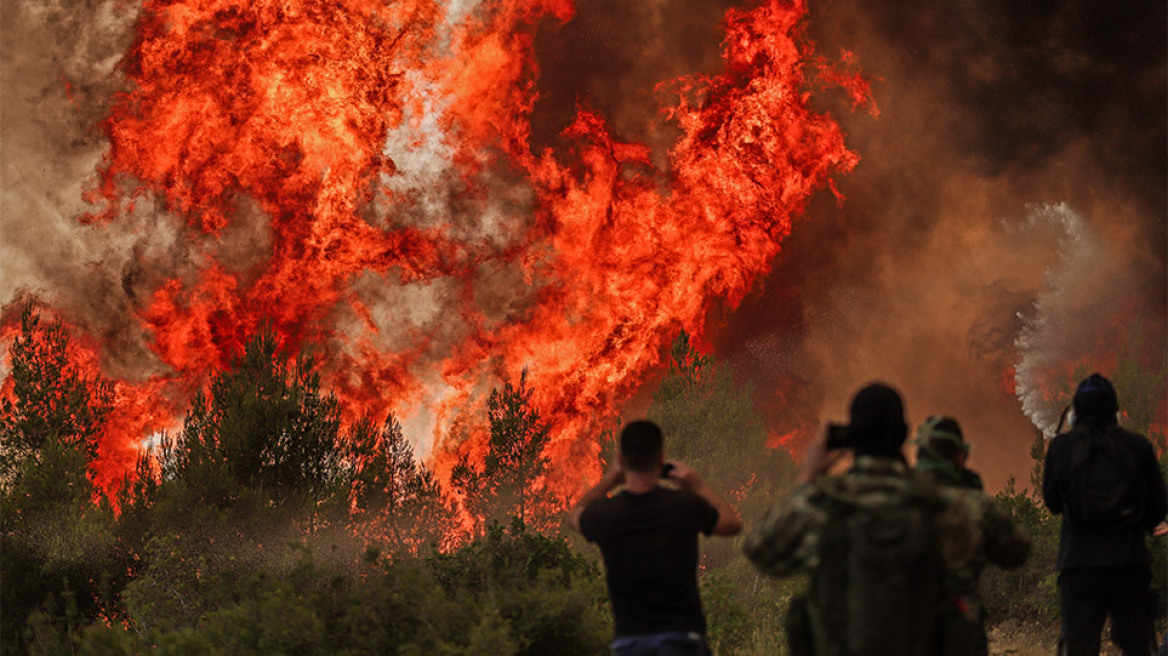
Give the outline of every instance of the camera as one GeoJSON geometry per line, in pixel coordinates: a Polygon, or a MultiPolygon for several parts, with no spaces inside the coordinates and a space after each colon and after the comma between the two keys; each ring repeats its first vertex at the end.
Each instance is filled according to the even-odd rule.
{"type": "Polygon", "coordinates": [[[836,424],[828,424],[826,446],[827,450],[842,449],[849,449],[852,447],[849,436],[848,426],[836,424]]]}
{"type": "Polygon", "coordinates": [[[660,476],[661,479],[667,479],[670,475],[674,468],[673,463],[666,462],[663,465],[660,476]]]}

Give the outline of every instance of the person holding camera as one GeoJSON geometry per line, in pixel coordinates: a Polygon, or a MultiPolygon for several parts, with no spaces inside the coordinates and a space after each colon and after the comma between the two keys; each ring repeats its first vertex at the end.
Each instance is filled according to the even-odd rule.
{"type": "Polygon", "coordinates": [[[658,425],[642,419],[625,425],[620,436],[620,453],[599,482],[578,500],[568,518],[571,527],[601,549],[615,625],[615,638],[611,646],[615,656],[704,656],[710,653],[705,641],[706,625],[697,582],[698,534],[733,536],[741,531],[742,523],[735,508],[707,486],[696,472],[681,462],[664,462],[663,435],[658,425]],[[664,479],[674,483],[676,490],[659,484],[664,479]],[[623,484],[623,489],[610,497],[609,492],[623,484]]]}
{"type": "Polygon", "coordinates": [[[831,427],[808,447],[797,487],[765,516],[747,538],[743,549],[756,568],[768,575],[783,577],[803,573],[809,574],[807,593],[791,602],[787,618],[787,635],[792,656],[878,656],[971,656],[985,653],[985,643],[975,634],[980,607],[959,582],[974,581],[987,561],[1006,567],[1020,566],[1030,554],[1030,540],[980,492],[939,485],[930,475],[908,469],[902,450],[908,431],[900,393],[877,382],[861,389],[852,399],[849,425],[831,427]],[[846,473],[829,476],[828,471],[849,453],[855,457],[846,473]]]}

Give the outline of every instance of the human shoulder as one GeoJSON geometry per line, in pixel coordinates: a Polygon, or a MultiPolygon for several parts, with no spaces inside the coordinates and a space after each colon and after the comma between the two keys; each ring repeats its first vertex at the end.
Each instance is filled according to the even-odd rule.
{"type": "Polygon", "coordinates": [[[979,520],[990,512],[995,507],[991,499],[981,490],[967,487],[953,486],[940,486],[938,492],[950,512],[957,512],[969,515],[972,519],[979,520]]]}
{"type": "Polygon", "coordinates": [[[622,505],[621,494],[628,494],[623,491],[610,496],[605,496],[592,501],[585,506],[581,512],[580,519],[581,527],[587,538],[589,532],[593,532],[602,524],[606,523],[610,518],[619,513],[622,505]]]}
{"type": "Polygon", "coordinates": [[[1135,432],[1120,426],[1117,426],[1111,429],[1111,437],[1141,451],[1145,451],[1155,454],[1151,440],[1144,435],[1135,432]]]}
{"type": "Polygon", "coordinates": [[[1083,437],[1084,433],[1081,429],[1073,429],[1064,433],[1056,434],[1050,441],[1047,450],[1048,458],[1056,455],[1070,448],[1073,443],[1083,437]]]}

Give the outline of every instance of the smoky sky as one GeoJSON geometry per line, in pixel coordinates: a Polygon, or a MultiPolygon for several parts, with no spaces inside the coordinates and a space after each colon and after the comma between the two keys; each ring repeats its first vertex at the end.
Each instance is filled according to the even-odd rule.
{"type": "MultiPolygon", "coordinates": [[[[956,415],[974,445],[973,460],[993,489],[1013,473],[1025,483],[1034,424],[1003,374],[1024,363],[1079,362],[1106,368],[1116,353],[1115,320],[1144,327],[1146,359],[1163,367],[1166,306],[1166,214],[1168,210],[1168,17],[1163,3],[1133,3],[883,0],[812,0],[804,28],[818,55],[837,62],[847,50],[871,82],[878,116],[852,109],[843,91],[814,88],[813,104],[839,121],[861,163],[836,181],[843,203],[826,191],[813,198],[782,247],[771,272],[738,307],[714,307],[706,331],[717,354],[748,382],[774,433],[816,430],[820,422],[844,420],[851,392],[875,378],[901,388],[911,424],[937,412],[956,415]]],[[[139,5],[113,0],[61,3],[0,1],[0,305],[34,294],[59,308],[104,343],[110,375],[147,375],[158,367],[133,313],[159,281],[194,271],[208,254],[244,264],[271,246],[259,220],[213,239],[188,234],[181,221],[141,200],[135,212],[105,227],[80,227],[75,218],[88,210],[81,194],[93,185],[106,145],[101,124],[114,93],[125,88],[117,64],[131,43],[139,5]]],[[[558,135],[582,105],[606,115],[618,139],[650,144],[658,166],[666,168],[674,128],[659,113],[664,99],[655,86],[683,75],[718,73],[725,11],[753,4],[723,0],[578,0],[574,19],[561,25],[549,19],[537,26],[533,48],[538,70],[531,142],[534,151],[563,146],[558,135]]]]}
{"type": "Polygon", "coordinates": [[[836,388],[810,384],[803,400],[820,413],[843,418],[847,393],[865,378],[885,378],[902,387],[914,423],[935,412],[956,414],[977,446],[974,465],[986,468],[991,487],[1013,472],[1025,483],[1026,449],[1033,438],[1032,422],[1021,420],[1019,400],[1001,392],[997,373],[1032,356],[1016,343],[1025,321],[1036,317],[1036,302],[1057,295],[1067,318],[1046,330],[1045,343],[1063,345],[1053,360],[1103,368],[1121,345],[1099,337],[1118,313],[1145,327],[1147,361],[1162,368],[1165,330],[1166,92],[1164,5],[1140,2],[1105,8],[1094,3],[929,2],[857,2],[834,0],[811,4],[809,31],[826,57],[850,49],[870,76],[881,113],[877,118],[849,113],[829,97],[824,104],[842,122],[863,162],[839,184],[845,204],[819,199],[791,239],[759,292],[728,318],[718,343],[728,354],[757,339],[794,343],[792,359],[811,381],[839,381],[836,388]],[[1068,228],[1030,220],[1047,204],[1064,204],[1083,218],[1083,238],[1097,248],[1098,256],[1078,257],[1068,242],[1068,228]],[[838,328],[842,302],[867,315],[852,327],[838,328]],[[1094,286],[1107,280],[1107,294],[1094,286]]]}
{"type": "MultiPolygon", "coordinates": [[[[1143,327],[1145,360],[1162,369],[1165,328],[1168,153],[1165,8],[1162,3],[1019,2],[968,0],[958,2],[821,0],[810,2],[805,30],[818,55],[837,61],[848,50],[871,82],[879,116],[852,111],[842,91],[822,90],[813,102],[840,121],[861,161],[854,172],[837,180],[843,204],[825,192],[813,199],[766,277],[738,308],[716,307],[708,320],[715,351],[749,382],[775,433],[816,430],[824,420],[845,420],[849,394],[870,379],[886,380],[903,391],[911,424],[937,412],[956,415],[975,445],[974,460],[993,489],[1012,474],[1026,485],[1034,423],[1025,415],[1009,375],[1043,343],[1047,363],[1106,367],[1122,344],[1105,336],[1116,315],[1143,327]],[[1088,241],[1093,257],[1077,259],[1070,238],[1088,241]],[[1035,338],[1024,348],[1017,343],[1023,333],[1035,338]],[[1058,321],[1041,313],[1060,307],[1058,321]],[[1065,218],[1054,221],[1035,220],[1049,213],[1065,218]]],[[[540,99],[533,122],[535,146],[551,142],[579,102],[609,115],[620,138],[668,144],[652,85],[671,76],[718,71],[721,34],[709,19],[733,5],[725,2],[592,0],[579,3],[576,19],[539,39],[540,99]]]]}

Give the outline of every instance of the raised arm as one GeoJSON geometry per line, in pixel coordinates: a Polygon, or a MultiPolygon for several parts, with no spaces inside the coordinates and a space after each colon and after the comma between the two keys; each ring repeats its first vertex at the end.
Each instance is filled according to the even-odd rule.
{"type": "Polygon", "coordinates": [[[607,493],[624,481],[624,473],[620,457],[614,459],[600,481],[581,496],[569,513],[568,521],[572,529],[582,534],[580,520],[585,508],[593,502],[606,497],[607,493]]]}

